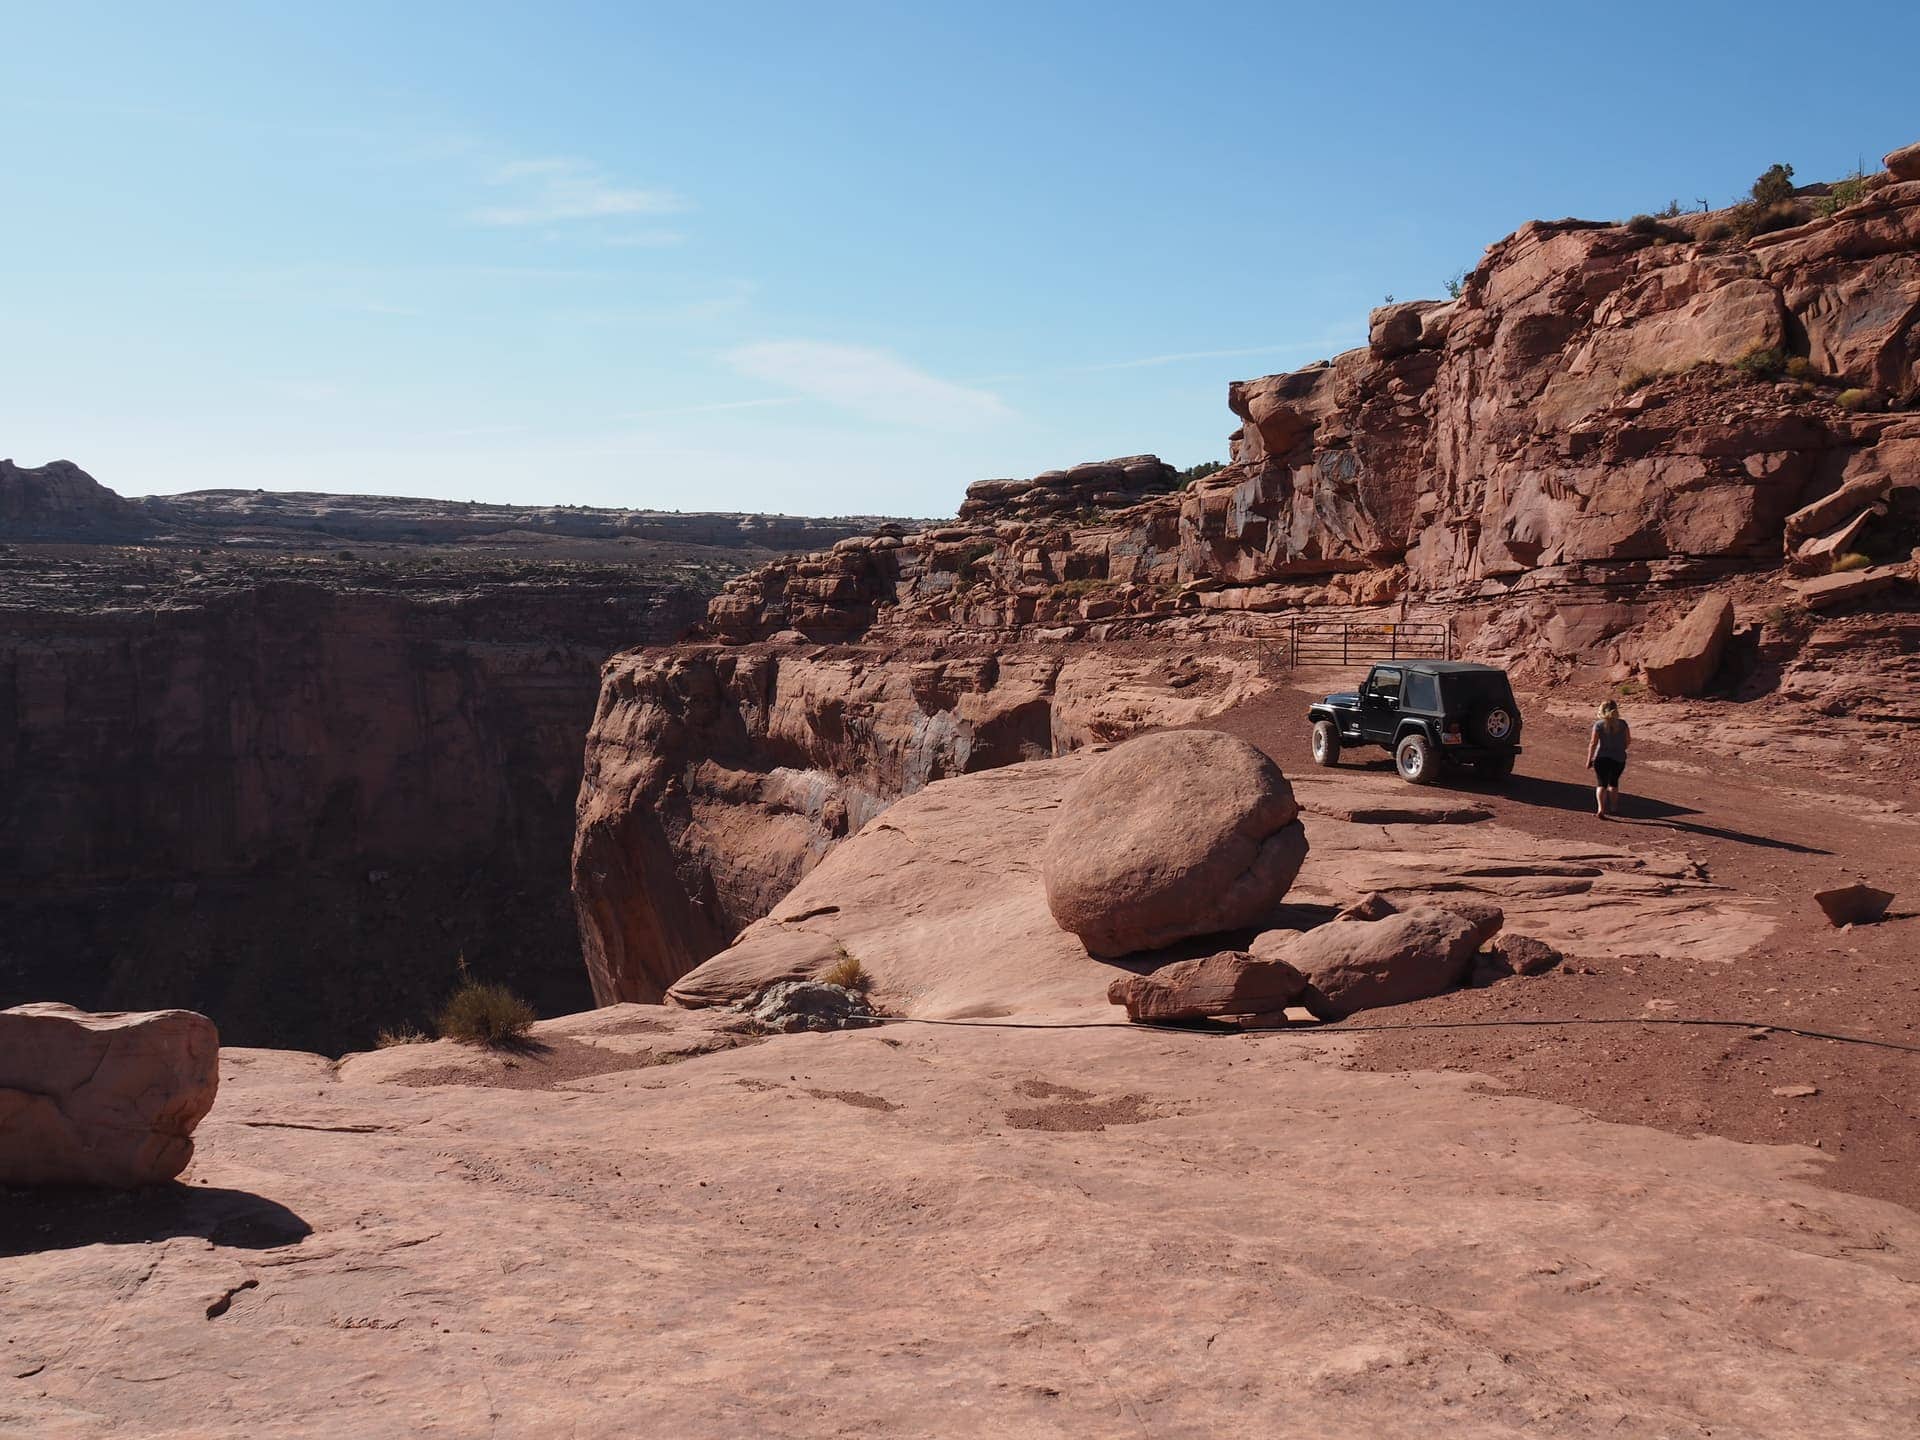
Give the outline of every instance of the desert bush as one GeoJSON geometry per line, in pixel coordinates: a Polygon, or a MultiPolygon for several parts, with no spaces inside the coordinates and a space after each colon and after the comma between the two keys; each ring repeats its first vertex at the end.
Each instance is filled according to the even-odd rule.
{"type": "Polygon", "coordinates": [[[1620,388],[1623,394],[1631,394],[1663,377],[1668,372],[1656,370],[1652,371],[1634,371],[1623,377],[1620,388]]]}
{"type": "Polygon", "coordinates": [[[1464,291],[1466,279],[1469,272],[1463,269],[1454,273],[1444,283],[1448,298],[1457,300],[1464,291]]]}
{"type": "Polygon", "coordinates": [[[1209,461],[1200,463],[1179,472],[1180,478],[1180,488],[1185,488],[1197,480],[1205,478],[1225,468],[1223,462],[1209,461]]]}
{"type": "Polygon", "coordinates": [[[1756,179],[1750,190],[1751,199],[1762,208],[1792,199],[1795,187],[1792,182],[1794,171],[1791,165],[1776,163],[1756,179]]]}
{"type": "Polygon", "coordinates": [[[1857,411],[1872,408],[1873,392],[1862,388],[1849,388],[1841,391],[1835,400],[1844,410],[1857,411]]]}
{"type": "Polygon", "coordinates": [[[1830,567],[1832,573],[1845,573],[1870,567],[1874,563],[1870,557],[1860,552],[1848,552],[1835,558],[1830,567]]]}
{"type": "Polygon", "coordinates": [[[871,983],[860,960],[843,946],[836,946],[836,959],[814,977],[822,983],[838,986],[852,990],[864,990],[871,983]]]}
{"type": "Polygon", "coordinates": [[[414,1026],[406,1025],[395,1029],[382,1029],[378,1034],[376,1041],[376,1048],[383,1049],[429,1042],[431,1037],[414,1026]]]}
{"type": "Polygon", "coordinates": [[[1683,212],[1679,201],[1675,198],[1669,201],[1669,205],[1656,213],[1654,218],[1670,220],[1679,217],[1683,212]]]}
{"type": "Polygon", "coordinates": [[[451,996],[437,1019],[437,1029],[442,1037],[470,1043],[497,1046],[524,1038],[536,1018],[531,1006],[502,985],[468,979],[451,996]]]}
{"type": "Polygon", "coordinates": [[[1733,224],[1727,221],[1717,221],[1703,229],[1701,237],[1703,242],[1725,241],[1734,237],[1736,230],[1733,224]]]}
{"type": "Polygon", "coordinates": [[[1650,214],[1636,214],[1625,223],[1625,228],[1634,234],[1658,234],[1662,228],[1658,220],[1650,214]]]}
{"type": "Polygon", "coordinates": [[[1833,185],[1828,195],[1820,198],[1815,204],[1816,213],[1829,216],[1864,199],[1868,195],[1867,178],[1864,174],[1857,172],[1833,185]]]}
{"type": "Polygon", "coordinates": [[[1735,368],[1752,378],[1772,378],[1782,373],[1786,364],[1786,359],[1781,350],[1775,347],[1760,347],[1750,351],[1735,362],[1735,368]]]}
{"type": "Polygon", "coordinates": [[[1786,361],[1784,369],[1787,376],[1797,380],[1807,380],[1818,378],[1809,357],[1793,356],[1786,361]]]}
{"type": "Polygon", "coordinates": [[[1750,204],[1739,207],[1736,222],[1739,232],[1749,239],[1802,224],[1810,217],[1810,210],[1793,199],[1769,205],[1750,204]]]}

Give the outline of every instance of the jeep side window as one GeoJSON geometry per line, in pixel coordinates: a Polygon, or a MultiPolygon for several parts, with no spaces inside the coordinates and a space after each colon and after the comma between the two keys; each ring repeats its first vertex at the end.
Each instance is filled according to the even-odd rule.
{"type": "Polygon", "coordinates": [[[1413,712],[1430,714],[1439,711],[1438,687],[1434,675],[1416,671],[1407,673],[1402,696],[1403,708],[1413,712]]]}
{"type": "Polygon", "coordinates": [[[1368,686],[1371,694],[1387,704],[1397,704],[1400,697],[1401,672],[1393,669],[1376,669],[1373,673],[1368,686]]]}

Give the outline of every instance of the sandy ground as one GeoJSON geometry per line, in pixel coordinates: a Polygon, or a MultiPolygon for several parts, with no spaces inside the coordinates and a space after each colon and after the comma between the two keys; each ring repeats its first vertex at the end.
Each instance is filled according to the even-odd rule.
{"type": "Polygon", "coordinates": [[[544,1043],[626,1054],[629,1067],[588,1073],[568,1058],[540,1085],[389,1083],[406,1067],[477,1072],[503,1064],[440,1044],[342,1065],[286,1052],[235,1051],[189,1183],[134,1200],[12,1196],[0,1266],[0,1434],[35,1437],[354,1436],[806,1435],[1785,1436],[1895,1436],[1920,1426],[1920,1216],[1820,1184],[1825,1156],[1602,1123],[1572,1108],[1483,1093],[1465,1077],[1368,1074],[1341,1066],[1356,1039],[907,1026],[714,1048],[712,1020],[623,1007],[544,1027],[544,1043]]]}

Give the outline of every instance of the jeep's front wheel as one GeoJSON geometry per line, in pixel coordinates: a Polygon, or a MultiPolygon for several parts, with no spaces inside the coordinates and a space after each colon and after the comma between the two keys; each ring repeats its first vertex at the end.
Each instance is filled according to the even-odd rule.
{"type": "Polygon", "coordinates": [[[1333,722],[1325,720],[1315,721],[1312,729],[1311,748],[1312,758],[1317,765],[1330,768],[1338,766],[1341,752],[1341,742],[1338,730],[1333,722]]]}
{"type": "Polygon", "coordinates": [[[1436,778],[1437,765],[1430,743],[1424,735],[1415,733],[1405,736],[1395,748],[1395,765],[1402,778],[1413,784],[1420,785],[1433,783],[1436,778]]]}

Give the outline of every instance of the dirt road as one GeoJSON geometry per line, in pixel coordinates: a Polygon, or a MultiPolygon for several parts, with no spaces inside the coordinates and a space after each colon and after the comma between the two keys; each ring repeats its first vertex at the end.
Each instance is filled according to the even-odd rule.
{"type": "MultiPolygon", "coordinates": [[[[1403,1022],[1529,1019],[1714,1018],[1843,1033],[1920,1046],[1920,822],[1908,768],[1881,755],[1859,755],[1731,706],[1649,703],[1625,708],[1636,734],[1622,821],[1598,821],[1584,760],[1589,712],[1570,698],[1522,694],[1526,748],[1516,775],[1502,786],[1452,778],[1429,793],[1468,792],[1504,825],[1554,839],[1597,838],[1637,849],[1684,850],[1715,882],[1761,904],[1776,925],[1733,963],[1678,963],[1643,954],[1632,933],[1620,933],[1609,956],[1581,956],[1544,984],[1497,984],[1358,1019],[1403,1022]],[[1854,878],[1900,892],[1888,921],[1848,930],[1832,929],[1812,899],[1814,891],[1854,878]],[[1713,736],[1721,750],[1684,741],[1713,736]]],[[[1601,1118],[1755,1142],[1812,1144],[1835,1158],[1822,1183],[1920,1208],[1920,1054],[1738,1029],[1635,1025],[1420,1030],[1367,1037],[1355,1062],[1373,1070],[1442,1069],[1480,1072],[1517,1092],[1579,1106],[1601,1118]]],[[[1260,744],[1291,775],[1312,769],[1304,714],[1312,693],[1352,685],[1355,675],[1308,675],[1211,723],[1260,744]]],[[[1348,752],[1342,767],[1389,799],[1409,792],[1381,751],[1348,752]]]]}

